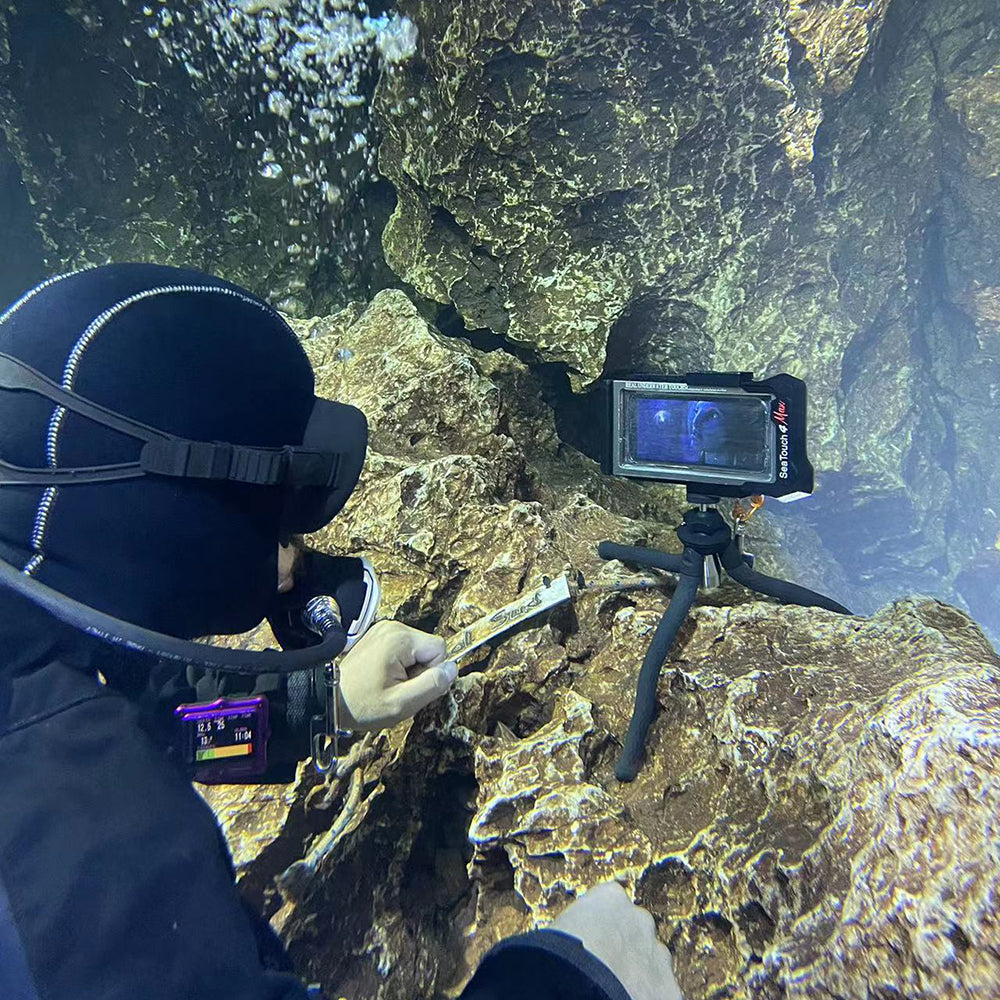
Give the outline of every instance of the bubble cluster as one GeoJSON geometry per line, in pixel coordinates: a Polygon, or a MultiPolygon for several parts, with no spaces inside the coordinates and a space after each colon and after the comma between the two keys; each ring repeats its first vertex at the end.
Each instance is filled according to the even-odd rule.
{"type": "MultiPolygon", "coordinates": [[[[282,207],[293,210],[289,226],[307,226],[318,210],[342,207],[375,172],[377,138],[368,103],[378,71],[393,72],[416,52],[418,36],[415,24],[399,14],[372,14],[367,3],[354,0],[156,0],[149,0],[132,22],[133,29],[153,39],[168,62],[183,69],[237,135],[236,149],[250,152],[258,176],[282,186],[282,207]]],[[[300,255],[309,249],[297,241],[286,248],[291,255],[300,255]]],[[[125,37],[125,44],[132,47],[136,39],[125,37]]],[[[311,247],[318,260],[321,246],[311,247]]],[[[135,11],[132,0],[122,2],[135,11]]]]}

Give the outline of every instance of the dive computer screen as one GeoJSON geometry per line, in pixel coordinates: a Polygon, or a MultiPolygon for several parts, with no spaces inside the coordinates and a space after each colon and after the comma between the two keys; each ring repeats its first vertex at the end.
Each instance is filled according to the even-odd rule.
{"type": "Polygon", "coordinates": [[[266,696],[233,699],[221,698],[212,702],[180,705],[175,710],[179,728],[178,736],[182,758],[196,780],[205,783],[221,783],[263,773],[267,769],[268,707],[266,696]]]}

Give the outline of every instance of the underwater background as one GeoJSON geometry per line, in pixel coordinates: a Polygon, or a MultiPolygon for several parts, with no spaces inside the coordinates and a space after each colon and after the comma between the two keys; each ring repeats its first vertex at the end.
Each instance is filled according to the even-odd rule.
{"type": "MultiPolygon", "coordinates": [[[[373,428],[367,466],[352,502],[309,543],[325,551],[369,556],[382,581],[382,614],[447,637],[569,569],[614,587],[623,568],[596,555],[601,540],[680,551],[674,530],[687,506],[682,486],[627,482],[601,474],[598,381],[611,370],[787,372],[806,381],[814,495],[787,505],[768,500],[746,529],[757,570],[815,589],[865,618],[775,603],[731,583],[701,592],[664,666],[642,769],[631,784],[614,776],[642,661],[671,594],[593,590],[466,663],[451,693],[416,719],[357,741],[327,781],[303,761],[292,784],[203,788],[233,851],[241,893],[279,932],[300,971],[335,996],[388,1000],[455,997],[494,942],[551,920],[574,895],[614,877],[653,915],[687,1000],[1000,996],[997,841],[1000,812],[1000,464],[1000,7],[992,0],[403,0],[0,0],[0,299],[8,302],[46,276],[114,261],[139,260],[204,269],[266,296],[288,316],[317,373],[317,394],[361,407],[373,428]]],[[[273,645],[266,628],[232,643],[273,645]]]]}
{"type": "Polygon", "coordinates": [[[293,317],[321,315],[390,287],[405,290],[438,330],[486,350],[506,350],[538,370],[563,441],[595,457],[593,386],[603,372],[629,365],[658,371],[751,370],[760,378],[783,370],[805,380],[809,390],[809,454],[817,473],[815,495],[792,505],[770,504],[756,525],[771,574],[790,577],[866,614],[901,594],[930,594],[968,611],[996,642],[1000,634],[1000,473],[996,457],[1000,428],[1000,16],[992,0],[671,0],[626,3],[589,0],[363,3],[327,0],[203,0],[187,3],[73,0],[0,0],[0,298],[9,300],[44,276],[113,260],[145,260],[203,268],[262,293],[293,317]]]}

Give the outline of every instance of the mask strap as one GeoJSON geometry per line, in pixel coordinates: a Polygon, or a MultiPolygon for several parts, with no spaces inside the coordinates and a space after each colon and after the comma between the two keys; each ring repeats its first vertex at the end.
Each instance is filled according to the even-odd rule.
{"type": "Polygon", "coordinates": [[[29,469],[0,461],[0,486],[58,486],[130,479],[147,474],[243,483],[247,485],[336,488],[342,457],[339,452],[319,451],[289,446],[281,448],[256,448],[219,442],[199,442],[176,437],[119,414],[58,385],[41,373],[14,357],[0,352],[0,389],[31,392],[45,397],[59,405],[97,423],[144,442],[138,463],[59,469],[29,469]]]}

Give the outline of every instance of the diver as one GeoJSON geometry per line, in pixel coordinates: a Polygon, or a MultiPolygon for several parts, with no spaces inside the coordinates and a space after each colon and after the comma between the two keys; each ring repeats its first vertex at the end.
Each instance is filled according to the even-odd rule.
{"type": "MultiPolygon", "coordinates": [[[[239,287],[190,270],[130,263],[96,268],[43,282],[0,314],[0,894],[0,995],[6,1000],[102,1000],[127,996],[153,1000],[302,1000],[317,993],[300,982],[277,935],[237,891],[230,853],[215,817],[173,755],[173,711],[221,684],[212,664],[225,655],[266,657],[274,670],[239,679],[278,698],[291,673],[284,665],[323,651],[289,624],[288,609],[347,586],[353,562],[302,549],[300,537],[321,529],[343,508],[359,481],[367,451],[368,423],[357,408],[315,397],[313,371],[293,332],[272,307],[239,287]],[[196,637],[246,633],[268,617],[284,650],[253,654],[192,642],[196,637]]],[[[662,1000],[679,996],[650,913],[633,905],[620,885],[607,882],[574,901],[550,927],[503,940],[485,956],[462,995],[465,1000],[662,1000]]],[[[457,674],[441,639],[394,621],[379,621],[359,635],[342,660],[338,710],[346,730],[363,731],[395,725],[447,693],[457,674]]]]}

